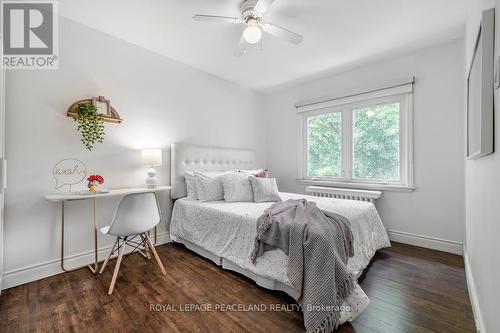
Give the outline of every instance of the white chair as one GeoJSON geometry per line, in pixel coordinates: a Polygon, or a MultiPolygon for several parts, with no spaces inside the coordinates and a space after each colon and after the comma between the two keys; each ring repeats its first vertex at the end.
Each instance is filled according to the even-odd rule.
{"type": "Polygon", "coordinates": [[[148,259],[150,259],[149,252],[152,252],[163,275],[167,274],[151,240],[147,232],[156,226],[161,220],[161,213],[156,192],[145,192],[125,195],[120,201],[116,210],[111,224],[100,229],[101,233],[116,236],[116,240],[107,258],[104,262],[99,273],[102,274],[111,256],[118,250],[118,256],[108,293],[110,295],[112,294],[123,256],[125,245],[134,246],[133,252],[141,247],[145,249],[148,259]]]}

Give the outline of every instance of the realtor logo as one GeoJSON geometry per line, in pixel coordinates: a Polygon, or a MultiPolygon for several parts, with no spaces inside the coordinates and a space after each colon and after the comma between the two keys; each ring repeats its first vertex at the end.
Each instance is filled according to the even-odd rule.
{"type": "Polygon", "coordinates": [[[58,58],[57,54],[58,48],[58,13],[57,2],[53,1],[1,1],[2,35],[2,42],[3,48],[2,63],[5,68],[10,69],[58,69],[58,58]]]}

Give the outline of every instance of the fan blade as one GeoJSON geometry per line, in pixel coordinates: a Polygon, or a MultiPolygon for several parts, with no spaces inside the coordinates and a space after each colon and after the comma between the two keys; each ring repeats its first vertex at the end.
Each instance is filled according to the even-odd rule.
{"type": "Polygon", "coordinates": [[[243,34],[240,39],[238,44],[235,49],[234,54],[235,57],[239,57],[243,56],[246,52],[246,42],[243,36],[243,34]]]}
{"type": "Polygon", "coordinates": [[[285,40],[293,44],[297,45],[301,43],[303,39],[303,37],[302,36],[298,34],[281,27],[271,24],[267,23],[262,25],[263,31],[264,31],[277,37],[285,40]]]}
{"type": "Polygon", "coordinates": [[[192,18],[196,21],[202,21],[215,22],[228,23],[235,24],[244,23],[240,18],[234,17],[217,16],[209,15],[196,15],[192,18]]]}
{"type": "Polygon", "coordinates": [[[276,0],[258,0],[257,4],[254,6],[254,10],[263,14],[266,12],[273,3],[276,0]]]}

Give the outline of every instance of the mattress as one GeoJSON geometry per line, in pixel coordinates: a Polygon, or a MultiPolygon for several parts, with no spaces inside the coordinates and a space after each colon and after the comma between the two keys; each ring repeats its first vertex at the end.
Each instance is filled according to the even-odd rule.
{"type": "MultiPolygon", "coordinates": [[[[287,275],[288,257],[280,248],[265,252],[254,265],[250,260],[256,234],[256,220],[272,203],[264,203],[242,202],[228,203],[224,201],[204,202],[187,198],[176,199],[173,210],[170,227],[170,233],[174,239],[182,239],[215,255],[231,262],[243,269],[262,277],[279,282],[292,287],[287,275]]],[[[354,239],[354,256],[348,260],[348,268],[357,278],[367,266],[377,249],[390,246],[389,239],[375,206],[371,203],[359,201],[317,197],[281,192],[280,195],[283,200],[305,198],[316,203],[319,208],[325,211],[341,214],[350,220],[354,239]]],[[[347,303],[358,304],[357,308],[352,309],[356,312],[360,312],[369,302],[361,288],[357,287],[352,299],[347,303]]]]}

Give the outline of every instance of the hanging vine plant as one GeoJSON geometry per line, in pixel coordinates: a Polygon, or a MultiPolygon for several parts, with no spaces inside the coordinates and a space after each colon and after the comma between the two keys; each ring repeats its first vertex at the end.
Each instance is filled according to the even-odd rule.
{"type": "Polygon", "coordinates": [[[93,149],[96,143],[102,143],[105,135],[103,115],[97,113],[96,107],[91,104],[81,103],[77,105],[74,111],[76,112],[75,120],[78,124],[77,129],[81,134],[82,137],[81,140],[84,146],[90,151],[93,149]]]}

